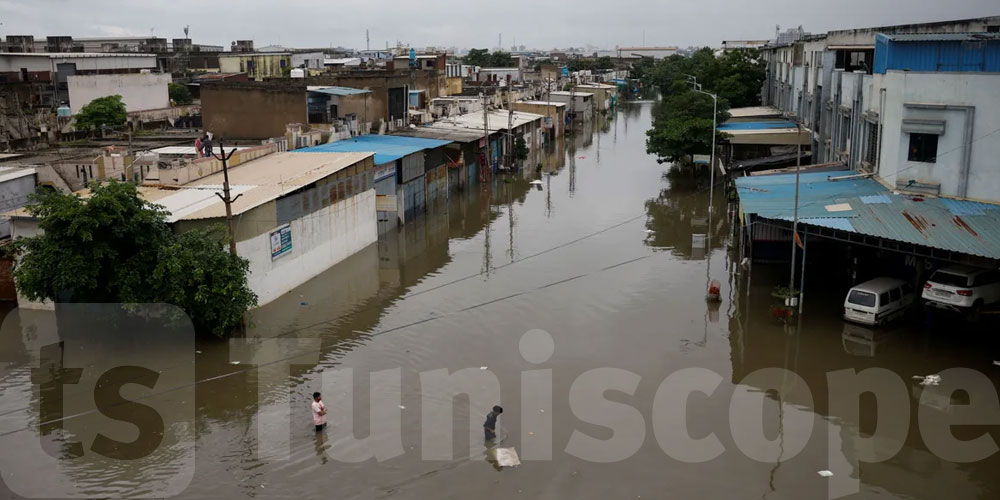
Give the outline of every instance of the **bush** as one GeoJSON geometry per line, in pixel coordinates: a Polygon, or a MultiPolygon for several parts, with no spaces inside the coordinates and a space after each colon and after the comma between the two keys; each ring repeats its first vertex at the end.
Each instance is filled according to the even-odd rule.
{"type": "Polygon", "coordinates": [[[168,89],[169,99],[178,105],[185,105],[193,102],[193,97],[186,85],[175,83],[168,83],[168,89]]]}

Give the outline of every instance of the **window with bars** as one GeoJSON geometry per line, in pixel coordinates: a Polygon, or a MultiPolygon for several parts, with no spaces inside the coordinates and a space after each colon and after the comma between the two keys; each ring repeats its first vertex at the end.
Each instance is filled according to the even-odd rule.
{"type": "Polygon", "coordinates": [[[878,146],[879,148],[878,139],[880,126],[877,124],[867,124],[867,133],[865,150],[864,161],[874,166],[878,155],[878,146]]]}

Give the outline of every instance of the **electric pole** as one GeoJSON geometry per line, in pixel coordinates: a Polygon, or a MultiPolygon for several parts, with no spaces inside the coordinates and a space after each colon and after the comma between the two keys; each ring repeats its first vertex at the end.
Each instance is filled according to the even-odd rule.
{"type": "Polygon", "coordinates": [[[221,161],[224,178],[223,189],[223,194],[215,193],[223,202],[225,206],[230,251],[231,255],[236,256],[237,252],[235,237],[235,231],[233,223],[232,210],[232,203],[236,201],[242,194],[240,194],[235,197],[231,197],[230,185],[229,183],[227,163],[236,150],[234,147],[227,155],[225,152],[222,140],[220,139],[219,144],[221,155],[212,154],[213,157],[221,161]]]}
{"type": "Polygon", "coordinates": [[[487,97],[484,92],[483,95],[484,129],[485,150],[486,152],[485,165],[486,169],[484,173],[488,172],[491,176],[492,172],[492,164],[491,160],[489,122],[488,108],[487,101],[487,97]]]}

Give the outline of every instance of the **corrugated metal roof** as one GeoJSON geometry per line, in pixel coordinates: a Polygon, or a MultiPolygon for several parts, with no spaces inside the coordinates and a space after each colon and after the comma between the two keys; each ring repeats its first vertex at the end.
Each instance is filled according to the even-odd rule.
{"type": "Polygon", "coordinates": [[[352,138],[312,147],[295,150],[295,154],[302,153],[365,152],[371,152],[375,154],[374,162],[378,165],[394,161],[403,157],[423,150],[436,148],[450,143],[452,141],[399,136],[373,135],[363,135],[352,138]]]}
{"type": "Polygon", "coordinates": [[[431,126],[419,126],[419,127],[400,130],[393,133],[392,135],[443,140],[466,143],[479,140],[483,138],[484,134],[482,130],[467,129],[461,128],[442,128],[431,126]]]}
{"type": "Polygon", "coordinates": [[[906,41],[910,42],[927,41],[968,41],[991,40],[1000,40],[1000,33],[971,32],[969,33],[918,33],[888,34],[884,35],[889,39],[895,41],[906,41]]]}
{"type": "MultiPolygon", "coordinates": [[[[874,179],[864,178],[829,181],[830,172],[804,174],[800,175],[799,216],[801,223],[847,231],[944,250],[996,259],[1000,259],[1000,205],[892,193],[874,179]],[[850,210],[830,212],[831,205],[847,204],[850,210]]],[[[770,176],[737,178],[736,183],[744,213],[780,220],[791,220],[793,216],[795,181],[794,173],[770,176]]]]}
{"type": "Polygon", "coordinates": [[[883,74],[890,70],[941,72],[1000,72],[1000,33],[944,33],[940,34],[929,34],[877,35],[873,72],[883,74]]]}
{"type": "Polygon", "coordinates": [[[341,96],[355,95],[362,94],[371,93],[371,90],[358,89],[346,87],[334,86],[308,86],[307,89],[310,92],[314,92],[332,95],[341,96]]]}

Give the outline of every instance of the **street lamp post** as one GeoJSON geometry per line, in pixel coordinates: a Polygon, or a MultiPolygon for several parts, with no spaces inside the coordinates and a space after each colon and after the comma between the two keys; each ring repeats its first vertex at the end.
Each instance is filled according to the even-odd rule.
{"type": "Polygon", "coordinates": [[[711,215],[713,209],[714,197],[714,179],[715,165],[714,163],[716,144],[717,112],[717,95],[701,90],[701,84],[694,83],[694,91],[712,97],[713,101],[713,115],[712,138],[710,156],[710,200],[709,211],[711,215]]]}

